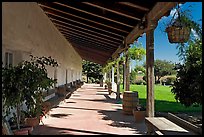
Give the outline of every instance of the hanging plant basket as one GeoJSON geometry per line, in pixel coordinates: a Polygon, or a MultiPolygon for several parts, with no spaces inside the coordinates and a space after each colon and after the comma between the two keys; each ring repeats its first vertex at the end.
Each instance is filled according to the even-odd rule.
{"type": "Polygon", "coordinates": [[[172,26],[171,26],[169,27],[168,28],[167,26],[166,31],[168,35],[168,38],[170,43],[184,43],[188,41],[190,36],[190,31],[191,31],[189,27],[172,26]]]}

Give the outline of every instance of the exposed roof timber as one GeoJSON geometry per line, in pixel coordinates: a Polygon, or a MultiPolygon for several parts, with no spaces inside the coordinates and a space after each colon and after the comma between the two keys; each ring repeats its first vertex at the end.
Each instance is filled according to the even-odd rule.
{"type": "MultiPolygon", "coordinates": [[[[122,39],[123,37],[123,36],[119,34],[114,33],[109,31],[107,31],[103,29],[98,28],[93,26],[82,23],[71,19],[60,16],[56,14],[45,11],[46,14],[53,15],[53,16],[61,18],[75,23],[89,27],[95,29],[106,32],[107,33],[117,36],[121,37],[122,39]]],[[[50,19],[53,19],[51,16],[50,19]]]]}
{"type": "Polygon", "coordinates": [[[67,5],[57,2],[52,2],[59,5],[64,6],[68,8],[69,8],[82,12],[93,16],[107,20],[112,22],[117,23],[121,25],[123,25],[127,27],[133,28],[135,26],[132,26],[128,24],[123,23],[109,18],[102,16],[89,12],[88,12],[84,10],[82,10],[78,8],[73,7],[69,5],[67,5]]]}
{"type": "Polygon", "coordinates": [[[100,64],[104,64],[106,59],[108,59],[103,57],[103,56],[93,53],[91,53],[87,51],[78,49],[75,45],[74,47],[78,53],[83,57],[81,58],[86,58],[87,59],[88,57],[89,61],[91,58],[91,61],[96,62],[100,62],[100,64]]]}
{"type": "Polygon", "coordinates": [[[94,49],[95,48],[86,47],[82,45],[78,44],[74,42],[71,42],[75,44],[73,45],[76,45],[77,48],[81,50],[88,50],[86,51],[90,52],[101,55],[105,57],[112,55],[111,54],[106,52],[94,49]]]}
{"type": "Polygon", "coordinates": [[[87,56],[87,54],[81,53],[78,49],[74,47],[74,48],[81,57],[82,59],[94,62],[99,64],[103,65],[106,63],[102,60],[99,60],[93,57],[87,56]]]}
{"type": "Polygon", "coordinates": [[[100,51],[103,51],[109,53],[107,51],[111,50],[110,49],[106,47],[104,47],[97,45],[93,44],[95,45],[92,45],[86,42],[84,42],[80,40],[73,38],[74,37],[65,36],[68,40],[68,41],[73,43],[73,42],[79,45],[87,47],[94,49],[96,49],[100,51]]]}
{"type": "Polygon", "coordinates": [[[103,47],[105,49],[114,50],[118,48],[116,46],[114,49],[114,47],[102,44],[96,41],[93,41],[89,39],[87,39],[83,37],[81,37],[77,35],[73,34],[69,34],[65,32],[61,32],[64,36],[69,38],[77,40],[82,41],[85,43],[90,43],[88,44],[95,43],[92,45],[98,45],[96,46],[103,47]]]}
{"type": "MultiPolygon", "coordinates": [[[[153,22],[156,23],[157,23],[158,20],[170,10],[174,7],[176,6],[177,2],[157,2],[155,6],[153,8],[147,15],[147,24],[148,24],[147,28],[144,29],[140,29],[139,25],[136,26],[128,35],[125,39],[125,40],[127,44],[128,45],[134,42],[134,40],[138,38],[141,35],[150,29],[152,29],[151,26],[153,22]]],[[[121,52],[125,49],[120,47],[116,50],[117,51],[113,53],[112,58],[114,58],[118,57],[118,52],[121,52]]]]}
{"type": "Polygon", "coordinates": [[[88,40],[90,39],[85,39],[82,37],[71,34],[67,34],[63,32],[62,34],[67,38],[70,40],[75,40],[73,41],[81,42],[82,45],[84,43],[90,45],[94,48],[95,47],[99,49],[100,50],[107,50],[105,51],[109,50],[112,51],[118,48],[114,47],[116,48],[106,45],[104,45],[100,43],[98,43],[94,41],[88,40]]]}
{"type": "Polygon", "coordinates": [[[103,6],[98,5],[93,3],[87,2],[82,2],[85,4],[95,7],[105,10],[106,10],[113,13],[123,16],[136,20],[140,21],[142,19],[133,16],[131,15],[126,14],[116,10],[117,9],[110,9],[103,6]]]}
{"type": "Polygon", "coordinates": [[[114,42],[116,41],[112,40],[102,37],[92,34],[84,32],[85,31],[80,31],[76,29],[70,28],[60,24],[54,23],[57,27],[58,28],[59,28],[66,31],[68,30],[80,33],[80,34],[84,34],[89,36],[94,37],[98,39],[101,39],[103,41],[118,45],[123,41],[119,42],[114,42]]]}
{"type": "Polygon", "coordinates": [[[115,47],[118,47],[119,44],[112,44],[108,42],[106,42],[103,40],[96,39],[92,37],[79,33],[71,31],[67,29],[64,29],[60,27],[56,27],[58,28],[60,32],[67,34],[73,34],[81,36],[86,38],[89,39],[100,42],[101,43],[115,47]]]}
{"type": "Polygon", "coordinates": [[[77,50],[79,54],[80,53],[82,53],[84,56],[91,57],[89,56],[93,57],[98,60],[103,61],[107,59],[109,57],[105,56],[101,55],[102,54],[95,53],[91,51],[86,50],[82,50],[75,45],[74,47],[76,47],[74,48],[79,50],[77,50]]]}
{"type": "Polygon", "coordinates": [[[111,54],[115,49],[114,49],[111,47],[104,46],[97,44],[92,43],[88,41],[84,41],[83,39],[80,39],[76,37],[76,38],[73,36],[63,35],[69,40],[67,41],[71,41],[79,44],[82,45],[92,48],[94,48],[107,53],[111,54]]]}
{"type": "Polygon", "coordinates": [[[133,4],[134,3],[126,2],[117,2],[120,4],[124,5],[138,9],[144,11],[149,11],[149,9],[145,7],[133,4]]]}
{"type": "Polygon", "coordinates": [[[65,28],[67,28],[67,26],[59,24],[61,23],[66,24],[66,25],[81,29],[89,32],[94,33],[98,35],[100,35],[106,37],[110,39],[114,39],[116,41],[122,42],[122,40],[120,39],[115,38],[110,36],[99,33],[96,32],[91,30],[76,26],[68,23],[53,19],[51,19],[54,23],[55,24],[61,26],[65,28]],[[57,22],[59,23],[56,23],[57,22]]]}
{"type": "Polygon", "coordinates": [[[72,16],[77,18],[91,22],[105,27],[116,30],[121,32],[128,33],[130,32],[121,29],[110,26],[103,23],[98,22],[84,18],[76,15],[61,11],[62,10],[58,10],[49,6],[44,5],[42,4],[38,4],[42,7],[47,8],[58,12],[72,16]]]}

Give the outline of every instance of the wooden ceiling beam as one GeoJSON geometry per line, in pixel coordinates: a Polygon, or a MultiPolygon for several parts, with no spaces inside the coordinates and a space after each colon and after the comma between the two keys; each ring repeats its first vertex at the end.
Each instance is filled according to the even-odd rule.
{"type": "MultiPolygon", "coordinates": [[[[53,13],[45,11],[46,14],[53,15],[53,16],[61,18],[66,20],[69,21],[82,25],[84,25],[84,26],[99,30],[100,31],[101,31],[117,36],[122,38],[125,36],[118,34],[102,29],[89,25],[88,25],[84,23],[79,22],[68,18],[63,17],[53,13]]],[[[50,19],[55,19],[51,17],[50,17],[50,19]]]]}
{"type": "Polygon", "coordinates": [[[39,6],[42,6],[40,7],[45,8],[55,11],[65,14],[71,16],[84,20],[97,24],[108,28],[116,30],[121,32],[128,33],[130,32],[121,29],[110,26],[103,23],[98,22],[84,18],[70,13],[59,10],[56,9],[49,6],[43,5],[44,4],[39,4],[39,6]]]}
{"type": "Polygon", "coordinates": [[[108,50],[115,50],[116,48],[117,47],[113,47],[106,45],[105,45],[96,41],[91,41],[93,40],[87,39],[85,38],[74,34],[62,33],[64,36],[75,40],[83,41],[84,43],[88,43],[92,45],[98,45],[96,46],[104,48],[105,51],[105,49],[108,50]]]}
{"type": "Polygon", "coordinates": [[[126,14],[116,10],[117,9],[110,9],[103,6],[98,5],[93,3],[87,2],[81,2],[83,3],[97,8],[111,12],[125,17],[129,18],[139,21],[142,19],[133,16],[131,15],[126,14]]]}
{"type": "Polygon", "coordinates": [[[95,33],[95,34],[103,36],[108,38],[113,39],[117,41],[122,42],[122,40],[120,39],[115,38],[107,35],[101,34],[103,33],[98,33],[94,31],[80,27],[74,25],[64,22],[54,19],[50,19],[52,20],[54,24],[59,25],[66,28],[68,27],[64,25],[59,24],[61,23],[74,27],[84,30],[90,32],[95,33]],[[54,23],[57,22],[59,23],[54,23]]]}
{"type": "Polygon", "coordinates": [[[76,45],[75,47],[74,45],[75,49],[77,49],[78,52],[82,53],[82,54],[87,56],[88,57],[93,57],[101,61],[105,61],[108,57],[109,56],[105,56],[91,52],[87,50],[83,50],[79,49],[76,45]]]}
{"type": "Polygon", "coordinates": [[[74,47],[75,49],[80,55],[91,58],[94,60],[98,60],[98,61],[106,63],[104,62],[106,61],[108,57],[104,58],[106,57],[93,53],[83,50],[78,49],[75,45],[74,47]]]}
{"type": "Polygon", "coordinates": [[[100,42],[104,44],[109,45],[113,47],[119,47],[116,45],[114,45],[110,43],[106,42],[102,40],[96,39],[92,37],[86,35],[82,35],[84,34],[74,32],[67,29],[62,29],[64,28],[57,27],[59,30],[60,31],[63,33],[68,34],[73,34],[81,36],[86,38],[89,39],[100,42]]]}
{"type": "Polygon", "coordinates": [[[116,50],[114,49],[109,47],[103,46],[97,44],[97,45],[87,41],[85,41],[81,39],[70,36],[65,35],[65,37],[69,40],[67,41],[71,41],[77,43],[81,45],[84,45],[91,48],[99,50],[103,52],[110,53],[110,52],[113,53],[110,51],[116,50]]]}
{"type": "Polygon", "coordinates": [[[78,44],[74,42],[71,43],[75,43],[78,49],[79,48],[82,50],[86,50],[100,55],[105,56],[109,56],[113,53],[104,52],[106,51],[96,50],[96,49],[84,46],[83,46],[80,44],[78,44]]]}
{"type": "Polygon", "coordinates": [[[120,4],[131,7],[144,11],[149,11],[149,9],[145,7],[138,5],[128,2],[117,2],[120,4]]]}
{"type": "Polygon", "coordinates": [[[81,31],[79,31],[79,30],[67,27],[66,26],[55,23],[54,23],[57,27],[58,28],[59,28],[66,31],[66,30],[71,31],[78,32],[80,34],[84,34],[89,36],[94,37],[103,41],[118,45],[122,42],[116,42],[102,37],[88,33],[81,31]]]}
{"type": "Polygon", "coordinates": [[[92,55],[92,57],[88,56],[86,56],[88,55],[81,52],[80,53],[80,49],[79,51],[78,49],[74,47],[74,48],[79,55],[80,55],[82,59],[90,61],[103,65],[106,63],[104,60],[94,58],[92,55]]]}
{"type": "Polygon", "coordinates": [[[82,12],[93,16],[96,17],[104,19],[118,24],[131,28],[135,27],[134,26],[124,23],[111,19],[106,17],[102,16],[89,12],[86,11],[72,6],[65,4],[64,4],[57,2],[52,2],[54,3],[62,6],[76,10],[80,12],[82,12]]]}

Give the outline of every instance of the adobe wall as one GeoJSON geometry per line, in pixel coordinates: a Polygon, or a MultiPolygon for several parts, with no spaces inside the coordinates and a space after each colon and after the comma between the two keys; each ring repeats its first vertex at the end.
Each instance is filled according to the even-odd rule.
{"type": "Polygon", "coordinates": [[[81,79],[82,63],[82,59],[78,53],[74,49],[72,46],[58,30],[54,25],[49,19],[37,3],[33,2],[3,2],[2,5],[2,60],[4,63],[5,57],[5,52],[8,51],[12,52],[14,57],[13,63],[16,64],[25,59],[29,59],[29,54],[40,57],[41,56],[50,56],[57,60],[60,66],[55,71],[52,67],[48,69],[48,75],[54,79],[55,75],[58,80],[58,85],[62,85],[66,83],[66,69],[67,71],[67,83],[77,79],[81,79]]]}

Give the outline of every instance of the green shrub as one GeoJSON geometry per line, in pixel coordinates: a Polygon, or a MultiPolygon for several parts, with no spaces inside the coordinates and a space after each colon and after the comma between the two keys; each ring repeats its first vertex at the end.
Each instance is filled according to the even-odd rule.
{"type": "Polygon", "coordinates": [[[141,85],[143,85],[144,81],[145,80],[136,80],[134,84],[141,85]]]}
{"type": "Polygon", "coordinates": [[[162,83],[163,86],[164,84],[167,85],[172,85],[176,79],[176,77],[170,76],[166,78],[161,81],[162,83]]]}

